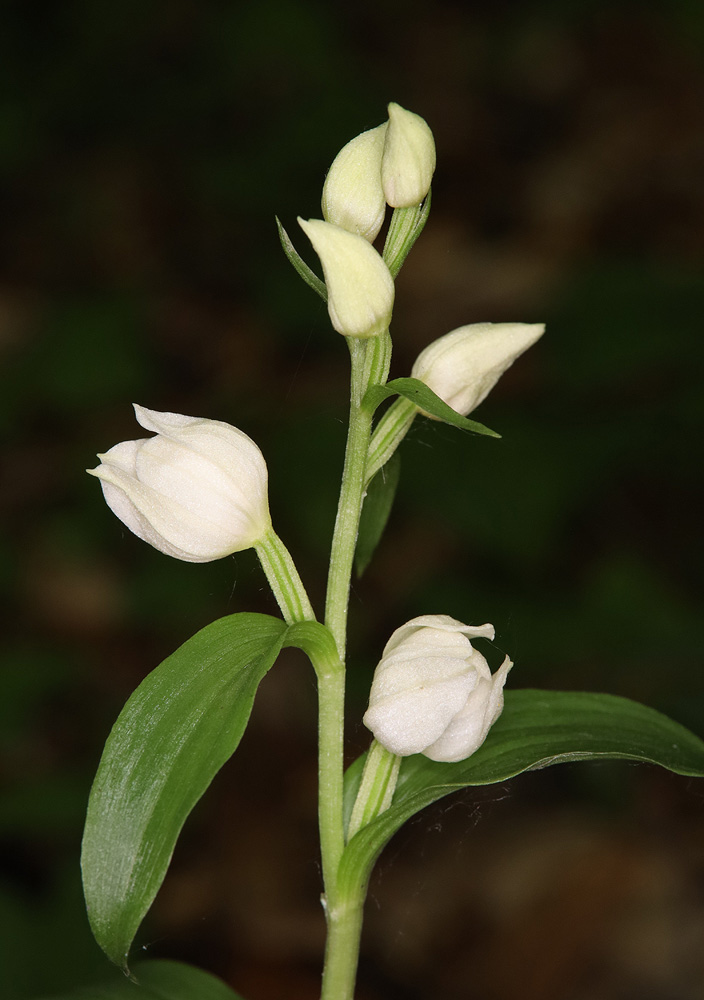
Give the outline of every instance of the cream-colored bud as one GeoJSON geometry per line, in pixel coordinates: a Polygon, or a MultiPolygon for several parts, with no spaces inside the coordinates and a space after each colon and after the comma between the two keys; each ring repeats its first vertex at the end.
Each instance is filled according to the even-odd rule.
{"type": "Polygon", "coordinates": [[[135,404],[136,417],[141,426],[157,434],[152,438],[121,442],[99,457],[102,464],[88,472],[100,479],[106,503],[133,533],[167,555],[189,562],[208,562],[251,547],[263,539],[271,527],[267,491],[268,475],[265,461],[257,445],[243,432],[224,422],[150,410],[135,404]]]}
{"type": "Polygon", "coordinates": [[[387,123],[359,135],[346,144],[335,158],[326,177],[322,194],[322,212],[326,221],[373,242],[383,223],[386,207],[386,203],[381,181],[381,166],[387,123]]]}
{"type": "Polygon", "coordinates": [[[432,132],[424,119],[393,102],[388,105],[389,119],[381,167],[382,185],[387,203],[393,207],[410,207],[420,204],[428,193],[436,164],[435,144],[432,132]]]}
{"type": "Polygon", "coordinates": [[[489,624],[472,627],[444,615],[426,615],[413,619],[394,632],[384,650],[373,679],[368,709],[363,720],[378,742],[392,753],[403,756],[421,753],[433,760],[455,762],[467,758],[480,747],[503,708],[503,687],[512,664],[508,657],[493,677],[484,657],[472,647],[470,639],[480,637],[494,639],[494,628],[489,624]]]}
{"type": "Polygon", "coordinates": [[[545,329],[544,324],[500,323],[483,322],[462,327],[436,340],[421,352],[412,368],[411,376],[422,381],[455,410],[465,416],[477,407],[488,394],[501,376],[519,356],[541,337],[545,329]]]}
{"type": "Polygon", "coordinates": [[[330,223],[315,219],[306,221],[299,218],[298,222],[310,240],[321,261],[328,293],[328,310],[333,328],[345,336],[366,338],[382,333],[390,324],[394,298],[394,283],[388,268],[378,253],[364,238],[330,223]]]}

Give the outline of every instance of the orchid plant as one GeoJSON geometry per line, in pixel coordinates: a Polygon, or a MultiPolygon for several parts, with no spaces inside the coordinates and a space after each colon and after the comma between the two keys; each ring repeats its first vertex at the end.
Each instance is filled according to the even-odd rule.
{"type": "Polygon", "coordinates": [[[434,800],[465,787],[504,781],[524,771],[566,761],[621,758],[658,764],[679,774],[704,776],[704,742],[675,722],[643,705],[609,694],[504,689],[512,665],[508,657],[494,674],[476,645],[494,640],[494,626],[465,624],[427,607],[394,631],[380,656],[364,720],[372,735],[369,749],[344,772],[343,759],[347,619],[351,576],[365,569],[385,528],[399,476],[399,446],[417,416],[442,421],[473,435],[500,436],[469,416],[493,388],[503,372],[544,333],[542,323],[476,323],[450,332],[421,351],[409,376],[389,381],[394,280],[428,218],[436,150],[431,130],[422,118],[392,102],[386,122],[352,139],[334,159],[322,191],[322,219],[298,220],[321,262],[324,280],[306,264],[279,222],[279,236],[287,257],[307,284],[327,302],[331,326],[345,338],[351,359],[350,413],[343,474],[332,544],[324,615],[318,618],[288,550],[274,530],[268,508],[266,462],[258,446],[242,431],[224,422],[134,407],[139,424],[155,436],[119,443],[101,456],[96,470],[107,504],[134,534],[171,558],[203,563],[254,547],[282,615],[235,613],[205,626],[144,679],[125,706],[108,738],[90,796],[83,843],[82,870],[89,921],[100,947],[127,975],[108,995],[131,996],[140,981],[146,997],[236,1000],[237,994],[202,970],[157,960],[130,966],[130,946],[163,881],[183,823],[220,768],[236,750],[249,719],[258,685],[285,646],[302,648],[316,673],[319,699],[319,821],[323,908],[328,931],[321,983],[321,1000],[353,1000],[365,898],[370,874],[384,846],[405,821],[434,800]],[[375,247],[389,207],[392,211],[381,252],[375,247]]]}

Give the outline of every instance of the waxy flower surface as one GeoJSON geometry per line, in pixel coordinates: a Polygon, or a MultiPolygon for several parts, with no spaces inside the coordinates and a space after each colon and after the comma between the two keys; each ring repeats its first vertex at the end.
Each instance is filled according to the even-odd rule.
{"type": "Polygon", "coordinates": [[[409,207],[420,204],[428,193],[436,164],[436,151],[432,131],[422,117],[392,102],[388,106],[389,119],[381,168],[383,190],[387,203],[393,207],[409,207]]]}
{"type": "Polygon", "coordinates": [[[325,220],[364,238],[371,243],[376,237],[383,223],[386,207],[386,203],[381,180],[381,168],[387,122],[355,137],[342,148],[333,162],[324,183],[322,197],[322,212],[325,220]]]}
{"type": "Polygon", "coordinates": [[[512,664],[508,657],[493,676],[486,661],[469,640],[480,637],[494,639],[493,625],[468,626],[448,616],[440,615],[424,615],[410,621],[394,632],[386,646],[375,672],[364,722],[379,743],[392,753],[402,756],[421,753],[435,761],[455,762],[467,758],[480,747],[503,708],[503,687],[512,664]]]}
{"type": "Polygon", "coordinates": [[[98,456],[102,464],[88,473],[99,478],[107,504],[132,532],[165,554],[190,562],[208,562],[251,547],[259,542],[271,528],[267,493],[268,475],[265,461],[259,448],[245,433],[224,422],[150,410],[135,404],[136,417],[141,426],[157,433],[154,437],[122,442],[98,456]]]}
{"type": "Polygon", "coordinates": [[[387,266],[380,255],[364,238],[330,223],[315,219],[306,221],[299,218],[298,222],[310,240],[322,264],[328,296],[328,310],[331,322],[336,331],[346,336],[366,338],[382,333],[390,324],[394,299],[394,282],[387,266]]]}
{"type": "Polygon", "coordinates": [[[484,322],[461,327],[436,340],[423,350],[414,363],[411,375],[423,382],[458,413],[465,416],[482,402],[502,375],[516,359],[543,335],[545,324],[505,323],[484,322]]]}

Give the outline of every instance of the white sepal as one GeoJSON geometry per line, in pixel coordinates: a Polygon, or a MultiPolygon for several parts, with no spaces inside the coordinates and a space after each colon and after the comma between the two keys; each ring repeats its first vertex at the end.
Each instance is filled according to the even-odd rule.
{"type": "Polygon", "coordinates": [[[133,533],[167,555],[191,562],[207,562],[253,546],[263,538],[271,527],[267,491],[268,475],[265,461],[257,445],[243,432],[224,422],[150,410],[135,404],[135,414],[141,426],[156,433],[155,437],[122,442],[99,456],[102,464],[88,472],[100,479],[105,500],[113,511],[133,533]]]}
{"type": "Polygon", "coordinates": [[[310,240],[321,261],[328,293],[328,310],[333,328],[344,336],[364,338],[377,335],[389,328],[394,298],[394,283],[388,268],[377,251],[362,237],[325,221],[312,219],[307,221],[299,218],[298,222],[310,240]]]}
{"type": "Polygon", "coordinates": [[[435,144],[432,132],[424,119],[393,102],[388,105],[389,119],[381,168],[382,185],[387,203],[393,207],[410,207],[420,204],[426,196],[430,187],[436,164],[435,144]]]}
{"type": "Polygon", "coordinates": [[[503,687],[511,664],[508,658],[493,677],[485,659],[472,645],[469,639],[482,637],[493,640],[494,630],[492,625],[468,626],[445,615],[426,615],[412,620],[394,632],[386,646],[375,673],[364,723],[387,750],[401,756],[422,753],[434,760],[453,762],[467,758],[479,748],[503,707],[503,687]]]}
{"type": "Polygon", "coordinates": [[[386,207],[386,203],[381,181],[381,167],[387,122],[357,136],[345,145],[333,161],[324,183],[322,195],[322,213],[326,221],[362,237],[371,243],[376,237],[383,223],[386,207]]]}
{"type": "Polygon", "coordinates": [[[422,351],[414,363],[411,375],[423,382],[460,414],[466,416],[482,402],[502,375],[518,357],[541,337],[545,329],[544,324],[502,323],[483,322],[461,327],[439,338],[422,351]]]}

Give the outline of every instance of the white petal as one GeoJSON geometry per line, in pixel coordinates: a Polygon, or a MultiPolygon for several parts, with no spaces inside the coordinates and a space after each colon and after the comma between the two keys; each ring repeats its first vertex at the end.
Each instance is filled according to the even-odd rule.
{"type": "Polygon", "coordinates": [[[387,266],[380,255],[364,238],[321,220],[304,220],[299,218],[298,222],[310,240],[322,263],[328,294],[328,309],[331,322],[336,331],[346,336],[367,337],[378,335],[388,328],[391,319],[394,297],[394,283],[387,266]]]}
{"type": "Polygon", "coordinates": [[[412,368],[412,376],[423,382],[460,414],[466,415],[474,410],[486,397],[501,376],[517,358],[538,340],[545,330],[544,324],[502,323],[478,323],[462,327],[438,339],[421,352],[412,368]]]}
{"type": "Polygon", "coordinates": [[[492,678],[482,677],[478,685],[470,694],[465,705],[452,721],[439,739],[422,752],[434,761],[457,762],[468,758],[483,744],[493,723],[498,719],[503,708],[503,688],[512,663],[507,657],[502,665],[492,678]]]}
{"type": "Polygon", "coordinates": [[[375,699],[365,714],[363,722],[373,732],[376,740],[392,752],[403,756],[420,752],[440,736],[466,699],[470,681],[466,674],[447,680],[433,683],[430,698],[426,686],[416,686],[402,692],[393,694],[386,698],[375,699]]]}
{"type": "Polygon", "coordinates": [[[362,237],[371,243],[376,238],[384,219],[386,203],[381,181],[381,166],[387,122],[357,136],[343,147],[334,160],[325,180],[322,197],[322,212],[325,220],[362,237]]]}

